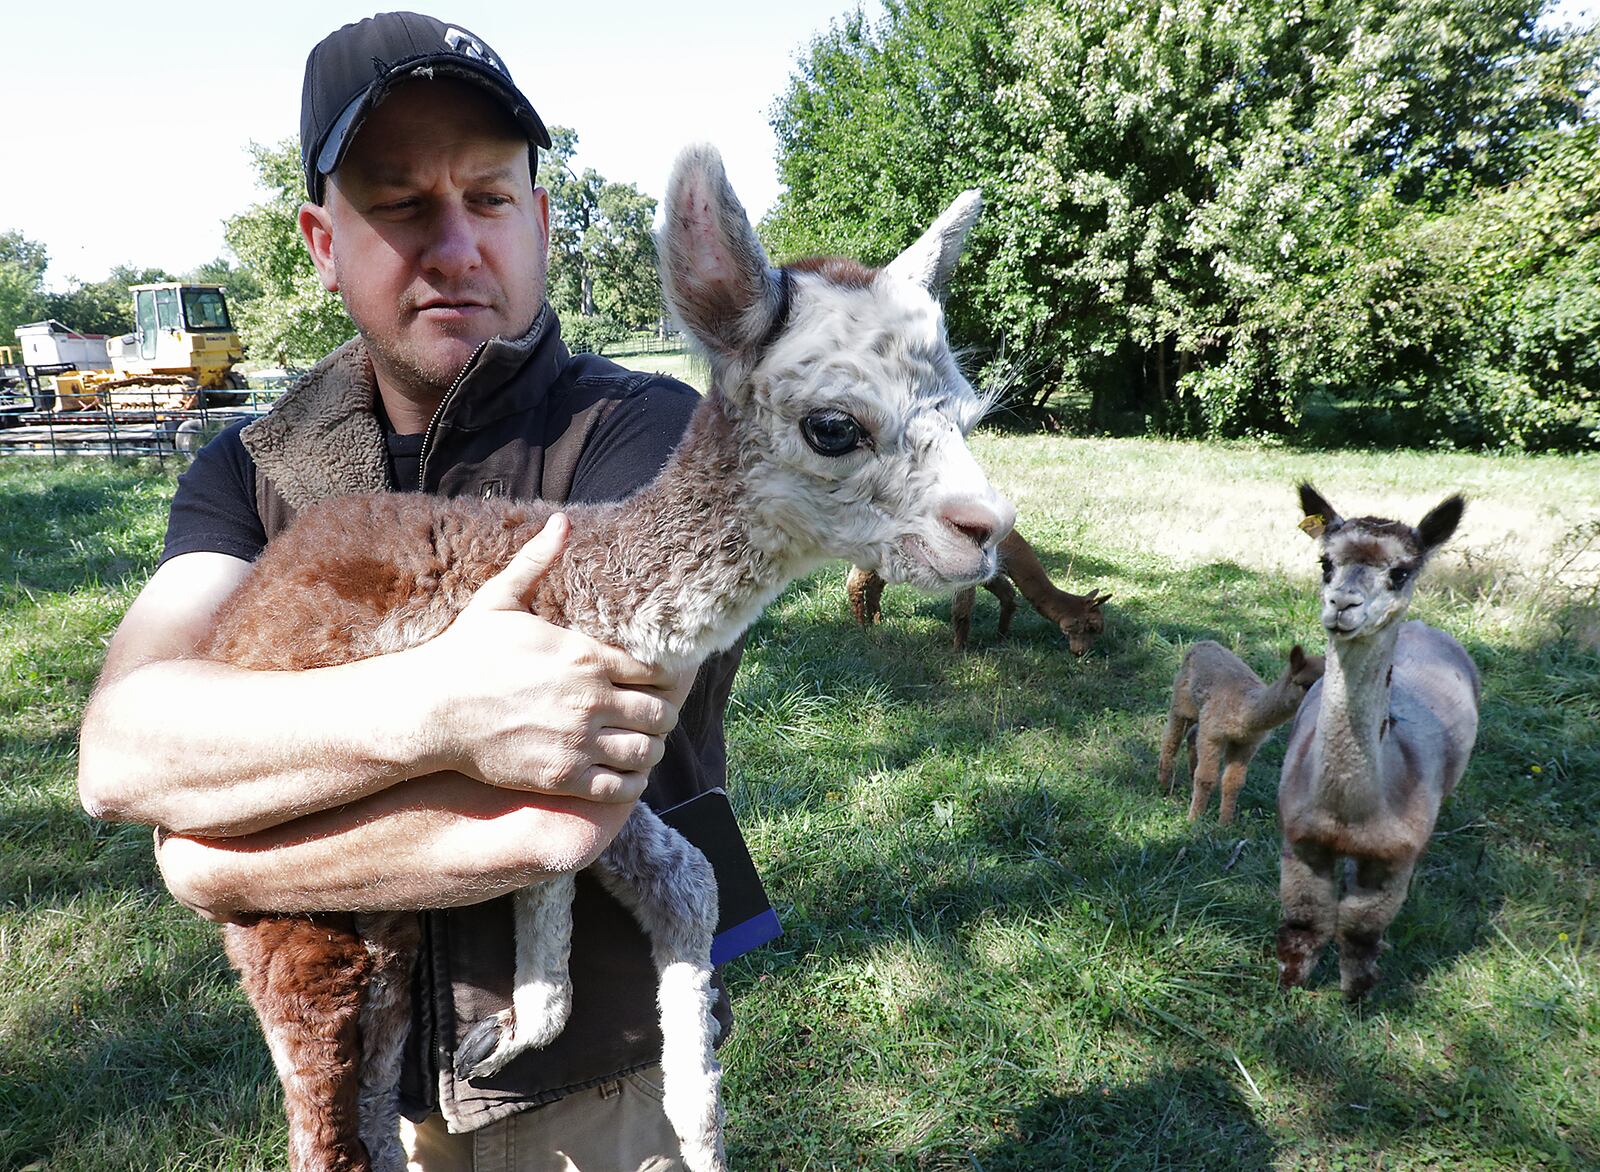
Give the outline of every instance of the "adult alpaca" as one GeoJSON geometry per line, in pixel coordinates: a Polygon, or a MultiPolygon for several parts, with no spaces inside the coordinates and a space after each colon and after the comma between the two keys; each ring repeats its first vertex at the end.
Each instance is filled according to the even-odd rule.
{"type": "Polygon", "coordinates": [[[1470,657],[1453,637],[1417,621],[1403,622],[1419,571],[1455,531],[1465,506],[1458,494],[1432,509],[1416,527],[1371,516],[1345,520],[1307,483],[1299,488],[1307,532],[1320,539],[1322,554],[1321,620],[1329,635],[1325,675],[1308,693],[1291,728],[1279,789],[1282,922],[1276,937],[1281,986],[1304,984],[1330,937],[1338,936],[1342,990],[1355,1001],[1375,985],[1384,933],[1407,897],[1410,877],[1431,836],[1441,803],[1462,777],[1474,743],[1478,721],[1479,675],[1470,657]],[[1340,858],[1350,861],[1341,893],[1340,858]]]}
{"type": "MultiPolygon", "coordinates": [[[[685,668],[730,645],[790,580],[834,556],[874,565],[892,579],[943,589],[987,578],[1015,513],[985,480],[962,440],[986,406],[955,367],[933,292],[943,286],[980,206],[975,191],[960,197],[917,243],[881,273],[835,258],[771,269],[712,149],[698,146],[681,154],[669,186],[661,250],[665,290],[677,314],[712,356],[713,387],[660,476],[626,502],[569,507],[570,539],[531,594],[532,610],[667,668],[685,668]]],[[[265,553],[221,613],[207,654],[241,666],[269,670],[325,666],[418,645],[438,635],[558,510],[548,504],[385,495],[341,497],[309,508],[265,553]]],[[[263,1026],[284,1086],[294,1172],[398,1171],[396,1084],[417,926],[413,912],[267,917],[225,928],[225,942],[263,1026]]],[[[636,914],[651,939],[660,982],[666,1113],[681,1138],[685,1162],[695,1170],[723,1168],[710,991],[710,941],[716,922],[715,882],[705,858],[641,804],[591,867],[603,885],[636,914]]],[[[484,1076],[559,1033],[570,1001],[565,968],[572,890],[570,875],[529,888],[517,896],[517,987],[512,1009],[468,1030],[454,1056],[461,1077],[484,1076]]]]}
{"type": "MultiPolygon", "coordinates": [[[[1016,609],[1015,594],[1018,589],[1040,615],[1060,628],[1074,657],[1086,655],[1105,628],[1103,606],[1113,595],[1093,589],[1087,596],[1061,591],[1050,580],[1034,549],[1015,528],[1000,542],[1000,570],[981,585],[996,597],[1001,607],[997,633],[1002,639],[1007,635],[1016,609]]],[[[852,568],[846,578],[846,592],[855,620],[864,627],[881,621],[881,598],[886,582],[874,571],[857,566],[852,568]]],[[[971,619],[976,599],[976,587],[966,587],[957,592],[952,602],[951,613],[954,647],[964,651],[970,638],[971,619]]]]}

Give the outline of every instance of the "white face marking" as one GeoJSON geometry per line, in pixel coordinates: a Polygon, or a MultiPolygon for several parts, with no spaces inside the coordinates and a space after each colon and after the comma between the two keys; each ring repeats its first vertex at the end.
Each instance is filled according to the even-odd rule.
{"type": "Polygon", "coordinates": [[[1407,609],[1423,559],[1398,537],[1349,522],[1324,538],[1321,622],[1333,638],[1348,639],[1369,636],[1388,626],[1407,609]]]}
{"type": "Polygon", "coordinates": [[[741,413],[743,426],[760,428],[770,457],[754,472],[763,504],[782,531],[807,543],[822,556],[841,557],[878,570],[887,579],[942,589],[983,581],[997,569],[994,548],[1014,520],[1014,508],[996,492],[967,449],[964,437],[988,406],[961,374],[950,351],[939,305],[914,283],[881,273],[870,287],[842,287],[813,274],[796,273],[791,323],[750,375],[751,395],[741,413]],[[806,441],[802,424],[816,411],[844,412],[861,426],[861,445],[842,455],[820,454],[806,441]]]}

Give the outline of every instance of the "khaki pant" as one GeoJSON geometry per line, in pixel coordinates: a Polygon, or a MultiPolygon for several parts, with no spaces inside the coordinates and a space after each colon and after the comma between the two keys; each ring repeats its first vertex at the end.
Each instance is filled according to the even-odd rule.
{"type": "Polygon", "coordinates": [[[662,1111],[660,1067],[652,1067],[531,1110],[527,1110],[468,1134],[450,1134],[437,1113],[418,1126],[401,1119],[401,1138],[408,1154],[408,1172],[683,1172],[678,1141],[662,1111]]]}

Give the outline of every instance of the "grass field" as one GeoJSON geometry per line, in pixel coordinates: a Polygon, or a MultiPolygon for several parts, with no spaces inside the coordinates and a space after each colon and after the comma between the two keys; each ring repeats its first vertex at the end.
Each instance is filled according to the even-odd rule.
{"type": "MultiPolygon", "coordinates": [[[[1107,636],[1080,662],[1031,611],[1004,644],[993,639],[994,605],[981,595],[971,654],[949,650],[946,602],[890,589],[882,626],[864,633],[850,625],[837,567],[793,587],[753,631],[730,713],[731,790],[787,935],[728,969],[738,1024],[724,1051],[732,1162],[739,1169],[1596,1168],[1600,1154],[1600,459],[1322,452],[1225,445],[981,435],[975,444],[1058,581],[1113,590],[1107,636]],[[1186,824],[1182,801],[1156,794],[1155,755],[1169,683],[1188,642],[1215,637],[1268,673],[1294,640],[1317,646],[1313,544],[1298,532],[1291,483],[1308,476],[1346,513],[1419,514],[1457,488],[1472,499],[1457,541],[1422,581],[1414,613],[1451,631],[1476,657],[1486,686],[1479,747],[1395,926],[1380,989],[1363,1008],[1346,1008],[1329,961],[1310,990],[1279,994],[1273,976],[1277,846],[1273,797],[1282,733],[1256,759],[1234,828],[1186,824]]],[[[0,476],[0,1169],[267,1169],[281,1166],[282,1118],[267,1053],[209,929],[167,901],[153,872],[146,830],[90,823],[73,801],[74,730],[108,634],[155,558],[172,474],[124,465],[6,460],[0,476]]]]}

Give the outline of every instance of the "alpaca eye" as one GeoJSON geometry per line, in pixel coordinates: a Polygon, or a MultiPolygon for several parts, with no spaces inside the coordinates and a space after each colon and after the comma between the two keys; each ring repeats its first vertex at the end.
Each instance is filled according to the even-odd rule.
{"type": "Polygon", "coordinates": [[[842,411],[828,409],[813,411],[801,421],[802,435],[809,446],[820,455],[835,457],[845,455],[866,443],[870,444],[860,423],[852,416],[842,411]]]}
{"type": "Polygon", "coordinates": [[[1321,566],[1324,582],[1330,581],[1332,577],[1334,568],[1331,559],[1325,555],[1321,559],[1321,566]]]}
{"type": "Polygon", "coordinates": [[[1412,575],[1413,571],[1410,567],[1393,567],[1389,573],[1389,584],[1391,589],[1397,590],[1403,587],[1412,575]]]}

